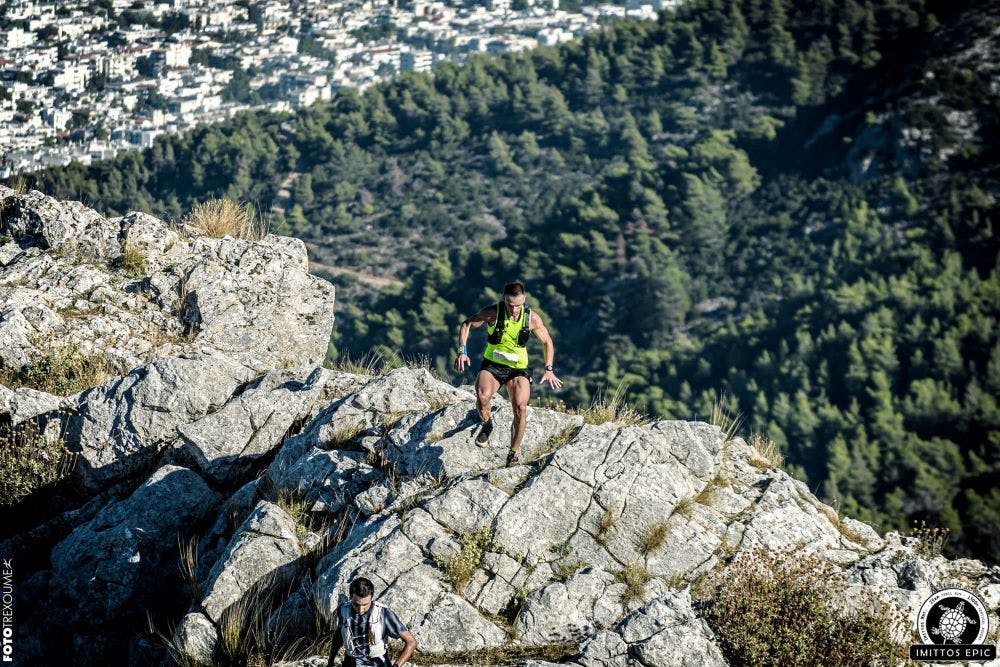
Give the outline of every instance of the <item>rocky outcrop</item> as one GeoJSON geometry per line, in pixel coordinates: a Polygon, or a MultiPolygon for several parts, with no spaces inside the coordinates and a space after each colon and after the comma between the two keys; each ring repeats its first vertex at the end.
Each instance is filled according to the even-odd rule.
{"type": "Polygon", "coordinates": [[[6,243],[0,246],[0,354],[6,366],[30,363],[40,354],[37,333],[104,355],[119,364],[119,376],[69,397],[0,387],[0,417],[14,423],[33,418],[75,453],[79,506],[0,545],[0,553],[28,549],[48,555],[22,575],[23,654],[29,661],[86,665],[167,661],[167,651],[148,634],[147,610],[179,660],[218,664],[242,650],[286,658],[292,646],[302,659],[281,664],[325,664],[325,657],[307,648],[324,633],[352,578],[365,574],[416,636],[425,655],[465,654],[470,665],[497,651],[513,652],[525,666],[636,667],[727,664],[717,638],[700,613],[699,582],[724,575],[735,558],[757,550],[808,555],[837,568],[843,604],[848,607],[872,592],[912,621],[929,592],[952,584],[974,591],[990,604],[994,625],[1000,597],[1000,569],[973,560],[950,560],[924,552],[919,540],[878,533],[825,505],[802,483],[760,462],[752,447],[708,424],[677,421],[632,425],[584,423],[582,416],[529,407],[522,465],[503,467],[512,410],[500,396],[492,406],[496,429],[484,447],[474,442],[478,419],[473,392],[437,380],[427,369],[401,368],[369,377],[316,366],[330,334],[332,291],[308,277],[296,242],[269,238],[259,242],[189,237],[189,231],[138,213],[110,221],[82,207],[0,189],[6,243]],[[125,246],[141,250],[151,268],[138,278],[114,268],[125,246]],[[194,338],[172,343],[156,342],[155,330],[194,338]]]}
{"type": "Polygon", "coordinates": [[[37,361],[46,354],[70,347],[84,354],[100,354],[121,373],[154,359],[211,347],[258,371],[318,364],[325,355],[333,320],[334,288],[327,282],[309,275],[304,243],[296,239],[269,236],[259,241],[199,236],[194,228],[167,223],[140,212],[109,220],[76,202],[61,202],[34,191],[22,195],[0,185],[0,339],[0,365],[17,368],[37,361]]]}

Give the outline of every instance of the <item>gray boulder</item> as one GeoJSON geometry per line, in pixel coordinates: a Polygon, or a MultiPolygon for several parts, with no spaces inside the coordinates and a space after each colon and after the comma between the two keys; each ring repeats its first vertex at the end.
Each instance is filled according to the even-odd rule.
{"type": "Polygon", "coordinates": [[[313,415],[315,406],[325,400],[324,388],[330,372],[322,368],[272,371],[258,380],[249,388],[227,402],[219,409],[190,422],[178,425],[177,430],[183,441],[183,449],[190,455],[201,470],[218,482],[222,483],[237,480],[260,457],[271,452],[296,425],[306,421],[313,415]]]}
{"type": "Polygon", "coordinates": [[[175,358],[161,359],[103,385],[84,391],[67,401],[71,414],[67,422],[65,439],[69,449],[79,454],[77,469],[78,478],[85,488],[96,489],[129,476],[149,465],[169,445],[178,438],[177,428],[222,407],[240,386],[252,379],[255,374],[248,368],[222,355],[209,353],[175,358]]]}
{"type": "Polygon", "coordinates": [[[676,665],[687,667],[718,666],[725,667],[726,663],[721,652],[715,643],[713,634],[706,621],[697,617],[692,609],[689,590],[672,591],[668,594],[653,600],[621,622],[620,634],[643,665],[651,667],[670,667],[676,665]]]}
{"type": "Polygon", "coordinates": [[[143,596],[155,593],[167,576],[165,572],[176,567],[173,563],[177,553],[178,535],[189,533],[194,525],[213,511],[219,499],[197,474],[184,468],[168,465],[159,469],[126,500],[113,503],[98,513],[92,520],[77,528],[53,549],[51,558],[53,575],[50,585],[53,596],[68,601],[81,612],[77,615],[81,622],[96,626],[109,622],[124,613],[136,613],[151,602],[143,596]]]}
{"type": "Polygon", "coordinates": [[[298,560],[303,554],[294,519],[278,506],[262,500],[236,531],[226,551],[210,571],[202,585],[205,594],[199,605],[207,617],[218,624],[224,613],[262,585],[280,587],[293,580],[299,573],[298,560]]]}

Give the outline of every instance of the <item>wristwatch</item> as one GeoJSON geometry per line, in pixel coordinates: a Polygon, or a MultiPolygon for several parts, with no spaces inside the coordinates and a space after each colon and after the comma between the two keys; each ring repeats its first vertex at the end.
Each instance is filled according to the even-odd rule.
{"type": "Polygon", "coordinates": [[[554,370],[552,365],[545,365],[544,368],[545,371],[549,371],[550,372],[554,370]]]}

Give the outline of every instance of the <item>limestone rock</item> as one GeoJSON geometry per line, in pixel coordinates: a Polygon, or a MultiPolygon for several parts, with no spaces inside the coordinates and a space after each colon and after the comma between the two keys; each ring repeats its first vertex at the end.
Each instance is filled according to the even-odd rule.
{"type": "Polygon", "coordinates": [[[199,605],[208,618],[218,623],[222,619],[223,613],[237,603],[254,604],[244,598],[256,585],[264,583],[280,586],[294,579],[298,572],[297,561],[302,554],[294,520],[278,506],[262,500],[250,515],[237,530],[226,551],[209,573],[202,587],[206,594],[199,605]]]}
{"type": "Polygon", "coordinates": [[[230,481],[239,477],[258,459],[278,446],[293,427],[310,417],[317,402],[322,399],[325,380],[329,372],[322,368],[295,371],[287,370],[269,372],[216,411],[177,427],[177,431],[183,438],[185,450],[192,456],[201,470],[218,482],[230,481]]]}
{"type": "Polygon", "coordinates": [[[653,600],[624,620],[621,625],[621,636],[644,665],[663,667],[682,665],[686,667],[699,667],[703,665],[723,666],[727,664],[715,643],[712,631],[704,620],[696,617],[691,605],[691,600],[688,590],[675,591],[653,600]]]}
{"type": "Polygon", "coordinates": [[[222,407],[240,386],[255,377],[253,371],[227,357],[216,354],[199,354],[185,357],[161,359],[105,384],[82,392],[68,402],[71,414],[67,421],[65,438],[68,449],[79,454],[77,473],[80,481],[86,488],[95,489],[124,478],[148,465],[169,444],[177,439],[177,428],[222,407]]]}
{"type": "Polygon", "coordinates": [[[202,612],[190,612],[183,618],[175,631],[173,641],[177,649],[181,654],[198,663],[205,664],[213,664],[218,650],[219,635],[216,627],[202,612]]]}
{"type": "Polygon", "coordinates": [[[0,384],[0,416],[5,414],[9,416],[12,425],[17,425],[33,417],[58,409],[63,399],[53,395],[27,387],[23,387],[12,390],[0,384]]]}
{"type": "Polygon", "coordinates": [[[76,529],[53,549],[51,588],[55,596],[69,601],[81,611],[79,618],[92,626],[107,623],[125,611],[137,613],[142,607],[144,594],[151,594],[166,577],[164,569],[175,567],[172,560],[176,554],[178,534],[189,532],[192,525],[213,510],[219,498],[195,472],[175,466],[165,466],[157,471],[126,500],[109,505],[90,521],[76,529]]]}
{"type": "Polygon", "coordinates": [[[305,245],[297,239],[269,236],[257,241],[199,236],[193,228],[169,224],[146,214],[134,213],[110,220],[76,202],[61,202],[37,192],[18,195],[6,187],[0,189],[0,206],[5,212],[0,225],[0,234],[13,237],[0,252],[0,363],[17,368],[37,361],[46,354],[68,348],[85,355],[102,355],[120,374],[158,358],[211,346],[260,371],[274,368],[314,366],[324,359],[333,322],[334,286],[308,273],[305,245]],[[130,254],[130,264],[122,263],[126,249],[130,254]]]}

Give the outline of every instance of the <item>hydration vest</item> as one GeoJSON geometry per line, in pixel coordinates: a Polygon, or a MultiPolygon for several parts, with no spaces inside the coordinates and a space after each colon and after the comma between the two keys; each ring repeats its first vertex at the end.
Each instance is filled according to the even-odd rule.
{"type": "MultiPolygon", "coordinates": [[[[373,601],[371,609],[368,614],[367,630],[366,632],[369,649],[368,657],[377,658],[385,655],[386,647],[382,632],[382,611],[385,605],[373,601]]],[[[352,657],[362,657],[354,654],[354,639],[351,634],[350,621],[353,611],[350,600],[339,605],[342,638],[346,653],[352,657]]]]}
{"type": "Polygon", "coordinates": [[[516,334],[516,339],[513,335],[504,336],[508,323],[505,303],[502,301],[497,304],[497,314],[495,324],[488,329],[487,347],[484,354],[484,358],[494,362],[514,368],[527,368],[527,360],[526,345],[530,335],[531,310],[527,306],[523,307],[521,317],[521,328],[516,334]]]}

